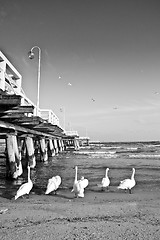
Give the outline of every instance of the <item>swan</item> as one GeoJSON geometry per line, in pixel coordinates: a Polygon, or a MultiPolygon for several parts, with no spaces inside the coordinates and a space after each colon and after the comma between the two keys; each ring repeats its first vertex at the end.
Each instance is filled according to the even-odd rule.
{"type": "Polygon", "coordinates": [[[50,192],[54,191],[55,195],[56,193],[56,192],[59,187],[61,183],[61,177],[57,175],[58,176],[55,176],[49,179],[48,181],[47,188],[45,194],[49,194],[50,192]]]}
{"type": "Polygon", "coordinates": [[[131,194],[131,190],[135,185],[136,183],[134,178],[135,172],[135,168],[132,168],[132,174],[131,179],[126,179],[120,182],[120,186],[119,184],[118,189],[123,189],[127,190],[128,189],[130,194],[131,194]]]}
{"type": "Polygon", "coordinates": [[[28,194],[28,196],[33,186],[33,184],[30,177],[30,166],[26,167],[28,168],[28,182],[25,183],[21,185],[17,192],[15,196],[15,200],[19,198],[21,196],[28,194]]]}
{"type": "Polygon", "coordinates": [[[109,168],[106,168],[105,177],[102,178],[101,184],[100,184],[97,186],[101,187],[101,188],[103,192],[104,188],[108,188],[109,184],[110,184],[110,180],[108,176],[108,174],[109,168]]]}
{"type": "Polygon", "coordinates": [[[78,197],[84,197],[84,188],[88,186],[88,181],[87,179],[83,179],[85,178],[83,177],[82,176],[80,180],[77,180],[77,176],[78,168],[76,165],[75,170],[75,179],[73,184],[73,188],[71,192],[75,192],[75,196],[78,197]]]}
{"type": "Polygon", "coordinates": [[[79,181],[80,184],[82,188],[86,188],[87,187],[89,183],[88,179],[85,179],[83,175],[79,181]]]}

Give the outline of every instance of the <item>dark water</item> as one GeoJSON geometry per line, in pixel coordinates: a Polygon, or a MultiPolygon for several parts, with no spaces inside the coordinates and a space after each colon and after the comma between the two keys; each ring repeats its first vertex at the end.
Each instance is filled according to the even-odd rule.
{"type": "MultiPolygon", "coordinates": [[[[109,177],[111,181],[111,186],[116,187],[120,181],[131,176],[133,166],[136,170],[135,177],[137,184],[135,188],[140,191],[145,189],[152,190],[160,190],[160,143],[156,142],[136,143],[106,143],[92,144],[87,148],[83,148],[76,152],[68,152],[60,154],[57,156],[50,159],[46,163],[38,162],[36,168],[37,169],[31,171],[31,177],[34,184],[33,191],[37,194],[44,194],[49,177],[50,178],[55,175],[60,175],[62,178],[61,190],[70,191],[72,188],[75,172],[74,167],[78,165],[78,179],[82,176],[86,177],[89,181],[88,191],[96,188],[105,174],[105,169],[109,166],[109,177]]],[[[0,161],[0,196],[14,196],[16,191],[22,183],[24,183],[27,179],[27,173],[25,170],[20,178],[14,181],[9,181],[5,179],[5,159],[2,154],[0,161]]]]}

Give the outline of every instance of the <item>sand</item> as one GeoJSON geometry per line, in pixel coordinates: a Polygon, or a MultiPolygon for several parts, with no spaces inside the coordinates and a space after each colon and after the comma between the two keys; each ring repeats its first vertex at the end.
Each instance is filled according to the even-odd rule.
{"type": "Polygon", "coordinates": [[[74,198],[74,194],[68,190],[60,189],[57,195],[52,194],[48,195],[43,194],[39,195],[32,191],[30,194],[29,198],[20,198],[16,200],[4,197],[0,197],[0,240],[13,239],[18,240],[35,239],[33,240],[48,239],[57,240],[61,239],[65,240],[82,239],[80,240],[91,239],[110,239],[114,240],[119,239],[128,239],[130,240],[135,239],[156,240],[160,239],[160,191],[149,189],[146,191],[134,189],[132,194],[126,193],[124,191],[111,187],[108,191],[102,192],[96,189],[86,190],[84,198],[74,198]]]}

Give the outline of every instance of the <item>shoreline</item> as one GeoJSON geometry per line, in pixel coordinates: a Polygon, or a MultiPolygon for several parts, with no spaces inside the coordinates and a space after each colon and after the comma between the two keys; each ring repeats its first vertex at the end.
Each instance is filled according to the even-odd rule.
{"type": "Polygon", "coordinates": [[[0,210],[8,209],[4,213],[0,214],[0,229],[1,239],[5,240],[8,239],[50,239],[54,240],[65,239],[131,239],[153,239],[159,239],[160,233],[160,191],[153,190],[151,189],[147,191],[137,190],[135,186],[132,194],[126,193],[123,191],[104,191],[106,192],[86,190],[84,198],[74,198],[74,195],[68,191],[59,190],[57,195],[52,194],[48,195],[38,195],[33,192],[30,194],[29,198],[20,198],[15,201],[14,199],[8,199],[0,197],[0,210]]]}

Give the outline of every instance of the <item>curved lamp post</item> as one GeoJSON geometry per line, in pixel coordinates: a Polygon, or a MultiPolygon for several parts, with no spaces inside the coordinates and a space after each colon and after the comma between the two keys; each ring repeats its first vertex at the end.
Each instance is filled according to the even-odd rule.
{"type": "Polygon", "coordinates": [[[60,108],[60,110],[63,114],[63,128],[65,132],[65,107],[61,107],[63,108],[60,108]]]}
{"type": "Polygon", "coordinates": [[[29,59],[34,59],[34,55],[35,55],[33,51],[33,50],[37,48],[38,50],[38,80],[37,95],[37,112],[36,110],[37,114],[35,115],[38,115],[39,111],[39,100],[40,86],[40,75],[41,61],[41,51],[40,47],[36,46],[32,47],[30,51],[29,50],[28,55],[29,59]]]}

